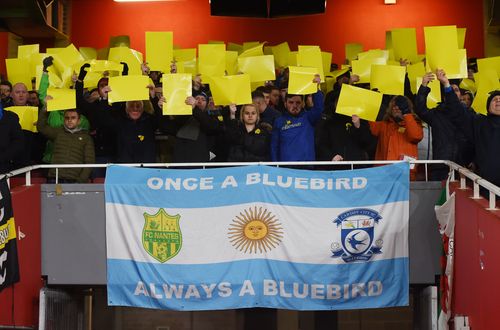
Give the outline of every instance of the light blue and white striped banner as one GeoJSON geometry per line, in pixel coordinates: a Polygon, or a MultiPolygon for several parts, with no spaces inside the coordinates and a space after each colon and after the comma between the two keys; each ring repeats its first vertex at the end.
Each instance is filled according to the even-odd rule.
{"type": "Polygon", "coordinates": [[[409,277],[408,263],[409,173],[408,163],[349,171],[320,171],[296,170],[264,166],[251,166],[195,170],[143,169],[115,166],[108,168],[105,184],[108,288],[108,304],[112,305],[181,310],[212,310],[257,307],[281,308],[295,310],[327,310],[372,308],[408,305],[409,277]]]}

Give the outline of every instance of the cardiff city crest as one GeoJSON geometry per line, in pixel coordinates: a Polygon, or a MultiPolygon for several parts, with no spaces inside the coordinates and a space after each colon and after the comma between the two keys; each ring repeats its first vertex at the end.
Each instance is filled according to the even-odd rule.
{"type": "Polygon", "coordinates": [[[181,249],[182,243],[182,236],[179,224],[180,215],[170,216],[164,209],[160,209],[156,214],[152,215],[144,213],[145,222],[142,234],[142,243],[143,247],[147,253],[160,262],[163,263],[177,255],[181,249]]]}
{"type": "Polygon", "coordinates": [[[332,254],[333,258],[341,257],[345,262],[362,261],[368,261],[375,254],[380,254],[383,243],[383,239],[377,239],[374,245],[375,227],[382,218],[379,213],[373,210],[360,208],[361,209],[354,209],[341,213],[333,222],[339,227],[341,227],[341,245],[337,242],[333,242],[331,246],[332,254]]]}

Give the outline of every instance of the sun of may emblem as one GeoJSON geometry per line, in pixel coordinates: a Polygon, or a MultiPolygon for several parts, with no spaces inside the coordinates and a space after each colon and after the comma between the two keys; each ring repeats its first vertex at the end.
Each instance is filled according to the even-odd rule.
{"type": "Polygon", "coordinates": [[[230,225],[228,231],[228,236],[231,243],[236,249],[245,253],[261,253],[269,251],[277,247],[282,241],[283,235],[281,223],[266,209],[254,207],[247,209],[237,215],[230,225]]]}

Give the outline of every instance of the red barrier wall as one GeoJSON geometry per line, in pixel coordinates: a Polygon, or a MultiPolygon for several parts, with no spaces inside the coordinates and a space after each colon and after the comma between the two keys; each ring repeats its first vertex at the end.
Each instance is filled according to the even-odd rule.
{"type": "Polygon", "coordinates": [[[38,311],[39,291],[42,286],[41,273],[41,228],[40,224],[41,214],[40,189],[40,185],[34,185],[29,187],[24,186],[16,187],[11,190],[15,223],[17,227],[18,245],[17,243],[18,251],[20,274],[20,282],[14,285],[14,289],[8,288],[0,293],[0,326],[28,326],[32,327],[38,324],[38,311]],[[25,236],[21,239],[21,232],[25,236]],[[12,311],[14,311],[14,317],[12,317],[12,311]]]}
{"type": "Polygon", "coordinates": [[[483,1],[457,0],[398,0],[396,5],[384,5],[383,0],[364,0],[360,1],[344,0],[327,1],[326,14],[291,18],[269,19],[218,17],[211,17],[208,0],[188,0],[168,2],[128,3],[118,3],[111,0],[74,0],[72,10],[71,40],[75,45],[102,48],[108,46],[109,36],[130,35],[132,48],[144,52],[144,31],[174,31],[174,43],[184,48],[214,40],[240,43],[246,41],[267,41],[272,45],[287,40],[293,49],[300,44],[304,45],[316,44],[326,51],[333,52],[333,60],[340,64],[344,59],[344,43],[359,42],[367,48],[385,48],[385,31],[395,28],[415,27],[417,31],[418,50],[422,53],[424,49],[423,27],[437,25],[454,25],[467,28],[466,45],[469,57],[483,57],[484,51],[483,20],[483,1]]]}
{"type": "Polygon", "coordinates": [[[498,300],[500,293],[500,288],[497,284],[500,271],[500,211],[486,211],[487,204],[484,199],[476,200],[469,198],[472,194],[471,190],[462,190],[456,189],[456,209],[455,242],[455,260],[452,309],[456,315],[465,315],[469,317],[471,329],[498,329],[498,314],[500,307],[498,300]]]}

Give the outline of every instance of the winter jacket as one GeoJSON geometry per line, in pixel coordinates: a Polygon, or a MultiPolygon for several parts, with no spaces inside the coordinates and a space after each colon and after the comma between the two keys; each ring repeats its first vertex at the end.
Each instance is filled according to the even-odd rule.
{"type": "Polygon", "coordinates": [[[23,153],[23,147],[24,143],[23,134],[17,114],[6,110],[2,110],[3,115],[0,119],[0,174],[7,172],[13,169],[12,166],[13,162],[23,153]]]}
{"type": "Polygon", "coordinates": [[[247,132],[245,125],[239,120],[231,120],[228,124],[226,128],[227,143],[229,144],[229,149],[228,162],[250,162],[269,161],[270,157],[269,151],[270,147],[270,135],[268,131],[258,125],[251,131],[247,132]]]}

